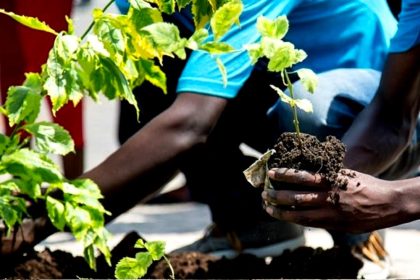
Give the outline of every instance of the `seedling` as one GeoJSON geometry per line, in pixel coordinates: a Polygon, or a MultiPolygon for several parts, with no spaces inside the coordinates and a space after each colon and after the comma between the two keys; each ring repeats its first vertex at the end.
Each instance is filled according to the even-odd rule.
{"type": "Polygon", "coordinates": [[[136,243],[134,247],[136,248],[145,249],[145,251],[137,253],[134,258],[126,257],[120,260],[116,266],[115,275],[116,279],[137,279],[142,277],[146,274],[148,269],[153,262],[154,261],[158,261],[163,258],[164,258],[168,265],[171,272],[170,278],[175,279],[174,271],[168,259],[165,255],[165,243],[161,241],[144,242],[141,238],[136,243]]]}
{"type": "Polygon", "coordinates": [[[268,59],[268,71],[280,73],[282,84],[287,87],[289,96],[285,93],[278,86],[270,85],[278,94],[281,100],[289,105],[293,114],[293,122],[297,136],[300,142],[300,131],[297,108],[304,110],[306,112],[312,112],[313,108],[311,102],[306,99],[296,99],[294,95],[293,85],[290,78],[289,74],[293,73],[297,74],[306,90],[311,93],[314,93],[317,83],[317,78],[315,74],[312,70],[304,68],[291,72],[288,70],[293,68],[295,64],[299,63],[305,59],[308,55],[302,50],[296,49],[293,44],[282,40],[288,31],[289,25],[287,18],[284,15],[272,20],[262,16],[258,19],[257,28],[262,36],[261,41],[257,43],[251,44],[246,47],[253,63],[256,63],[259,59],[264,57],[268,59]]]}

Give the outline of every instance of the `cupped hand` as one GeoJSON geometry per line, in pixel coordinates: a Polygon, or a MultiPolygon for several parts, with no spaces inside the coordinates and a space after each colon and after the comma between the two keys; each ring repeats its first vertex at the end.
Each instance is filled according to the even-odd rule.
{"type": "Polygon", "coordinates": [[[320,174],[314,174],[304,171],[299,171],[292,169],[281,168],[269,170],[268,174],[271,180],[287,183],[283,190],[265,189],[262,195],[267,213],[275,218],[307,226],[357,233],[366,232],[399,224],[404,218],[401,214],[401,201],[393,182],[381,180],[371,176],[350,170],[341,170],[338,179],[343,179],[348,181],[346,189],[337,190],[331,187],[327,181],[322,178],[320,174]],[[298,185],[300,190],[293,190],[293,185],[298,185]],[[333,199],[334,192],[338,194],[338,199],[333,199]]]}

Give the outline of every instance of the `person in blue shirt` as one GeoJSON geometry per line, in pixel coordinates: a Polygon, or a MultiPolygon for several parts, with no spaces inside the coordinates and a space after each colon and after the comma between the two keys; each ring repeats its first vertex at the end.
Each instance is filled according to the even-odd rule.
{"type": "MultiPolygon", "coordinates": [[[[178,169],[184,172],[193,199],[209,205],[215,225],[210,231],[209,237],[188,248],[225,255],[236,250],[257,254],[265,248],[276,249],[279,254],[282,248],[302,245],[302,229],[294,225],[270,220],[261,207],[259,192],[248,185],[242,172],[255,159],[243,155],[239,144],[244,143],[259,151],[264,151],[273,144],[275,138],[288,124],[289,110],[274,106],[267,117],[267,110],[279,99],[268,85],[281,81],[279,77],[266,71],[265,60],[253,66],[246,52],[238,52],[221,56],[227,70],[228,84],[224,86],[220,72],[213,58],[202,52],[192,52],[186,63],[170,60],[164,62],[168,79],[168,95],[164,96],[150,85],[143,85],[135,90],[141,109],[141,123],[137,126],[127,127],[136,120],[133,109],[122,104],[120,126],[121,149],[99,166],[85,175],[101,185],[105,195],[133,190],[128,183],[135,179],[142,181],[142,187],[136,188],[139,198],[149,193],[178,169]],[[109,180],[101,175],[112,166],[124,166],[124,162],[130,162],[130,166],[122,172],[109,180]],[[227,242],[233,236],[237,237],[235,242],[227,242]],[[123,191],[121,186],[127,183],[127,189],[123,191]],[[154,182],[144,181],[149,176],[154,182]]],[[[290,28],[285,39],[308,53],[308,58],[297,66],[310,68],[319,73],[332,70],[329,79],[335,86],[324,91],[319,89],[313,97],[315,112],[309,115],[301,130],[322,137],[326,132],[341,137],[348,130],[353,119],[371,100],[378,85],[390,41],[396,30],[396,22],[384,1],[303,1],[279,1],[244,1],[244,10],[240,18],[241,26],[235,26],[221,39],[240,49],[243,45],[258,41],[260,37],[256,29],[256,19],[261,15],[271,18],[286,14],[290,22],[290,28]],[[336,111],[336,119],[343,120],[338,124],[327,123],[326,115],[331,107],[342,109],[336,111]],[[339,103],[331,103],[340,92],[344,96],[339,103]]],[[[170,18],[181,27],[184,34],[193,31],[188,12],[170,18]]],[[[128,7],[124,1],[117,1],[124,12],[128,7]]],[[[139,202],[135,195],[131,195],[132,203],[139,202]]],[[[113,205],[109,205],[113,213],[117,213],[113,205]]],[[[359,242],[359,235],[354,242],[359,242]]]]}
{"type": "MultiPolygon", "coordinates": [[[[243,170],[256,159],[243,155],[239,145],[244,143],[261,152],[270,147],[281,130],[276,128],[279,120],[285,119],[289,112],[274,110],[278,96],[268,85],[279,83],[281,77],[266,71],[265,61],[261,60],[254,67],[245,51],[221,56],[228,72],[228,85],[224,86],[218,67],[211,56],[198,52],[192,52],[185,63],[173,60],[165,60],[163,66],[168,77],[168,92],[166,96],[146,83],[135,90],[141,107],[140,126],[120,136],[123,145],[103,162],[82,176],[94,180],[100,187],[105,197],[104,204],[115,216],[155,194],[179,169],[185,174],[193,199],[209,204],[215,225],[206,237],[196,244],[200,251],[226,253],[250,252],[261,256],[273,253],[280,254],[282,249],[303,245],[303,229],[297,225],[275,220],[264,212],[261,206],[260,191],[249,186],[243,175],[243,170]]],[[[349,117],[336,132],[338,136],[348,130],[353,120],[374,95],[386,57],[390,39],[396,31],[396,22],[384,0],[265,0],[257,1],[245,0],[240,26],[235,26],[221,39],[237,48],[258,41],[259,37],[256,27],[256,19],[261,15],[271,18],[286,14],[291,25],[286,38],[308,54],[308,58],[297,66],[312,68],[316,73],[337,69],[332,79],[338,85],[333,90],[316,92],[318,102],[313,105],[326,104],[341,91],[340,85],[345,85],[346,79],[356,80],[358,87],[342,89],[351,91],[340,105],[347,111],[337,111],[337,120],[343,114],[349,117]],[[360,106],[350,106],[361,99],[360,106]]],[[[180,26],[182,34],[191,34],[193,26],[188,12],[182,12],[168,18],[180,26]]],[[[313,120],[323,119],[327,107],[323,106],[311,116],[313,120]]],[[[122,0],[116,0],[124,10],[129,6],[122,0]]]]}

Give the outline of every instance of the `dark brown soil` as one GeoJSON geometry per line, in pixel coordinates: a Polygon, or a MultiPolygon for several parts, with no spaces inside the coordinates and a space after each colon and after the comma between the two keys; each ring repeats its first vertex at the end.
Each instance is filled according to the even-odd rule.
{"type": "MultiPolygon", "coordinates": [[[[268,164],[268,168],[276,168],[280,167],[291,168],[299,170],[304,170],[321,174],[327,180],[331,183],[332,187],[331,197],[335,202],[339,197],[339,189],[346,189],[347,181],[337,181],[338,172],[343,168],[343,161],[345,153],[345,147],[343,143],[333,136],[328,136],[323,143],[312,135],[301,133],[299,139],[296,133],[287,132],[280,135],[274,147],[275,152],[270,158],[268,164]]],[[[272,182],[273,187],[277,189],[282,187],[276,182],[272,182]]]]}
{"type": "MultiPolygon", "coordinates": [[[[352,256],[349,249],[335,247],[327,250],[302,247],[292,251],[286,251],[283,255],[274,258],[268,263],[264,260],[251,255],[244,254],[232,259],[219,259],[213,256],[196,252],[170,254],[169,259],[175,271],[175,279],[206,279],[285,278],[356,278],[357,273],[361,266],[361,261],[352,256]]],[[[5,258],[1,260],[0,278],[49,279],[53,278],[57,279],[94,278],[114,278],[114,268],[107,267],[102,258],[98,257],[98,268],[96,273],[89,269],[83,258],[79,257],[74,257],[70,254],[60,251],[53,251],[46,250],[42,252],[31,252],[17,258],[5,258]]],[[[125,238],[113,251],[113,263],[126,256],[134,256],[137,251],[132,246],[140,236],[135,233],[130,233],[125,238]]],[[[160,261],[152,266],[145,278],[154,279],[170,278],[170,271],[165,261],[160,261]]]]}

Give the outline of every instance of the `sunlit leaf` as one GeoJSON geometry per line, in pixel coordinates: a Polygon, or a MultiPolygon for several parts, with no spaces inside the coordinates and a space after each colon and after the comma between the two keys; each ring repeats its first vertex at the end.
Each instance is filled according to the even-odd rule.
{"type": "Polygon", "coordinates": [[[313,93],[314,93],[318,83],[318,79],[315,73],[310,69],[303,68],[296,71],[299,77],[302,84],[308,92],[313,93]]]}
{"type": "Polygon", "coordinates": [[[275,39],[282,39],[288,31],[289,25],[287,18],[284,16],[277,17],[275,20],[271,20],[263,16],[260,16],[257,20],[257,28],[261,35],[267,37],[275,39]]]}
{"type": "Polygon", "coordinates": [[[145,244],[145,246],[146,248],[150,254],[153,260],[155,261],[159,260],[164,256],[165,252],[165,242],[161,241],[150,241],[145,244]]]}
{"type": "Polygon", "coordinates": [[[35,136],[35,144],[39,151],[43,153],[52,153],[56,154],[65,155],[70,152],[74,151],[74,143],[69,132],[59,125],[54,123],[46,122],[38,122],[40,123],[29,124],[24,126],[25,130],[35,136]]]}
{"type": "Polygon", "coordinates": [[[0,9],[0,13],[10,16],[12,18],[22,24],[33,29],[43,31],[57,35],[58,33],[48,25],[45,23],[34,17],[30,17],[26,16],[18,15],[12,12],[8,12],[3,9],[0,9]]]}
{"type": "Polygon", "coordinates": [[[243,8],[242,2],[239,0],[233,0],[223,5],[223,6],[216,10],[211,19],[210,24],[212,28],[214,34],[215,40],[219,40],[221,36],[223,36],[231,27],[234,23],[239,21],[239,17],[242,12],[243,8]]]}
{"type": "Polygon", "coordinates": [[[48,216],[55,227],[60,230],[64,230],[65,222],[65,215],[64,217],[65,209],[64,204],[58,200],[49,196],[48,196],[46,200],[46,205],[48,216]]]}

